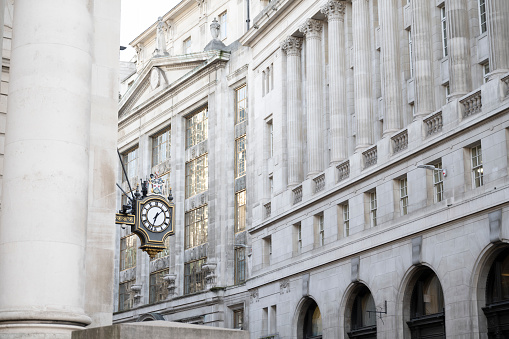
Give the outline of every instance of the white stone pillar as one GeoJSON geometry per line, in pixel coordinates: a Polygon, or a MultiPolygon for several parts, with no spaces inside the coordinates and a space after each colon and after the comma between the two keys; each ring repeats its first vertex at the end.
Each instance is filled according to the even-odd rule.
{"type": "Polygon", "coordinates": [[[90,116],[91,110],[92,41],[94,32],[90,2],[79,0],[16,0],[14,7],[13,33],[5,149],[0,244],[0,334],[15,332],[25,337],[46,337],[50,332],[54,338],[70,337],[70,332],[90,323],[91,319],[85,313],[85,254],[88,206],[90,116]]]}
{"type": "Polygon", "coordinates": [[[312,177],[321,172],[324,166],[323,127],[322,117],[323,111],[323,80],[322,57],[322,41],[321,36],[323,25],[321,21],[312,19],[307,19],[304,24],[300,27],[300,31],[305,34],[306,42],[306,70],[307,86],[306,90],[307,108],[307,139],[308,161],[308,177],[312,177]]]}
{"type": "Polygon", "coordinates": [[[422,117],[432,113],[435,109],[433,75],[432,54],[433,50],[432,45],[432,36],[430,33],[432,29],[430,7],[432,4],[426,1],[412,1],[411,5],[413,14],[412,35],[414,64],[415,98],[415,117],[422,117]]]}
{"type": "Polygon", "coordinates": [[[379,6],[381,22],[381,60],[383,72],[382,81],[384,113],[383,130],[383,135],[387,136],[401,129],[402,113],[401,83],[400,79],[399,44],[398,12],[397,0],[380,0],[379,6]]]}
{"type": "Polygon", "coordinates": [[[373,122],[371,121],[372,113],[371,55],[370,50],[371,45],[370,40],[370,25],[369,4],[368,0],[352,0],[352,15],[353,17],[352,24],[354,52],[354,100],[357,124],[356,139],[356,151],[361,151],[368,147],[372,144],[372,129],[373,122]]]}
{"type": "Polygon", "coordinates": [[[490,70],[490,77],[500,75],[509,71],[509,2],[506,0],[486,0],[487,20],[487,25],[488,39],[490,46],[489,54],[490,70]]]}
{"type": "Polygon", "coordinates": [[[301,91],[301,59],[302,39],[290,36],[281,43],[281,48],[287,55],[287,130],[288,139],[287,141],[288,149],[288,186],[293,187],[298,185],[303,181],[302,140],[302,111],[301,107],[302,103],[301,91]]]}
{"type": "Polygon", "coordinates": [[[447,35],[449,58],[449,81],[451,93],[451,99],[456,99],[471,91],[472,87],[471,70],[470,45],[469,32],[469,21],[467,0],[447,0],[446,5],[447,35]]]}
{"type": "Polygon", "coordinates": [[[348,137],[347,116],[346,87],[346,68],[345,45],[344,16],[346,5],[346,1],[330,0],[320,10],[328,17],[328,28],[329,44],[328,48],[329,54],[329,82],[330,104],[331,115],[330,119],[331,125],[331,163],[338,163],[348,157],[348,152],[347,135],[348,137]]]}

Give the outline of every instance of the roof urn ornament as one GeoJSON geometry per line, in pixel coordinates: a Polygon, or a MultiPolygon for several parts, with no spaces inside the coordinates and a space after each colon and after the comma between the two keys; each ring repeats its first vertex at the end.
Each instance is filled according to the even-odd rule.
{"type": "Polygon", "coordinates": [[[213,39],[215,40],[219,40],[220,26],[220,25],[215,16],[210,26],[210,31],[213,39]]]}

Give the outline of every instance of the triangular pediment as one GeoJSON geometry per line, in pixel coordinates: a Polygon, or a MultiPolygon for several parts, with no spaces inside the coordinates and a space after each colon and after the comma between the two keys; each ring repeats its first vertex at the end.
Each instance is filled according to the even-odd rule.
{"type": "Polygon", "coordinates": [[[151,59],[145,66],[138,77],[122,98],[119,104],[119,118],[127,115],[131,112],[135,111],[151,102],[167,92],[169,88],[177,86],[190,77],[202,68],[206,68],[217,60],[229,60],[229,54],[218,51],[207,51],[209,52],[195,53],[176,56],[160,57],[151,59]]]}

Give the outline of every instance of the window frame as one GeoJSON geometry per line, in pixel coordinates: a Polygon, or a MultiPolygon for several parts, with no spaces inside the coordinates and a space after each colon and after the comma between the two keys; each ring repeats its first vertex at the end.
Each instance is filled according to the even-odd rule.
{"type": "Polygon", "coordinates": [[[208,139],[208,107],[206,107],[197,111],[193,114],[186,118],[186,150],[208,139]],[[199,117],[201,119],[198,121],[199,117]]]}
{"type": "Polygon", "coordinates": [[[247,198],[247,192],[245,189],[236,193],[235,194],[235,214],[234,233],[238,233],[246,230],[246,220],[247,198]],[[239,204],[242,202],[242,195],[243,197],[243,204],[239,204]],[[240,212],[242,208],[242,213],[240,212]]]}
{"type": "Polygon", "coordinates": [[[185,171],[186,199],[196,195],[204,192],[208,190],[208,153],[206,153],[186,163],[185,167],[185,171]]]}
{"type": "Polygon", "coordinates": [[[191,53],[190,48],[191,50],[192,42],[191,37],[186,38],[188,39],[183,40],[183,54],[189,54],[191,53]]]}
{"type": "Polygon", "coordinates": [[[133,293],[131,290],[132,287],[135,283],[135,279],[131,279],[133,280],[126,281],[121,283],[119,283],[118,302],[118,311],[120,312],[129,310],[133,308],[134,304],[134,298],[133,293]],[[128,304],[127,308],[122,307],[125,305],[126,298],[122,296],[128,296],[127,300],[128,304]],[[124,293],[121,292],[124,291],[124,293]]]}
{"type": "Polygon", "coordinates": [[[164,280],[164,276],[169,274],[169,267],[164,269],[160,270],[150,273],[149,278],[149,304],[152,304],[166,300],[168,295],[168,291],[167,286],[168,286],[168,282],[164,280]],[[161,295],[159,293],[155,293],[159,291],[158,287],[162,287],[157,284],[161,283],[161,279],[163,284],[162,289],[164,297],[159,299],[156,295],[159,296],[161,295]],[[155,277],[155,281],[153,281],[153,277],[155,277]],[[157,278],[160,277],[160,279],[157,278]]]}
{"type": "Polygon", "coordinates": [[[487,32],[487,18],[486,5],[486,1],[484,0],[478,0],[478,4],[479,22],[479,27],[480,33],[481,35],[487,32]]]}
{"type": "Polygon", "coordinates": [[[408,214],[408,181],[406,176],[403,178],[399,179],[399,183],[400,203],[400,212],[402,216],[408,214]]]}
{"type": "Polygon", "coordinates": [[[208,205],[204,205],[189,211],[185,213],[185,231],[184,248],[185,250],[193,248],[204,244],[208,242],[208,205]],[[201,222],[202,223],[201,230],[197,230],[197,224],[201,222]],[[197,214],[201,211],[201,219],[197,219],[197,214]]]}
{"type": "Polygon", "coordinates": [[[226,10],[220,14],[219,15],[220,33],[219,39],[222,41],[226,39],[227,39],[227,12],[226,10]]]}
{"type": "Polygon", "coordinates": [[[375,191],[369,192],[369,198],[370,218],[370,226],[372,227],[376,227],[377,225],[377,202],[376,189],[375,191]]]}
{"type": "Polygon", "coordinates": [[[120,255],[119,270],[122,271],[136,267],[137,253],[137,237],[134,233],[128,234],[130,235],[125,236],[120,239],[120,255]],[[126,241],[125,248],[123,245],[123,241],[126,241]],[[129,247],[127,242],[132,242],[129,247]],[[131,260],[129,260],[129,254],[131,254],[131,260]],[[129,264],[126,265],[126,263],[131,263],[129,264]]]}
{"type": "Polygon", "coordinates": [[[347,202],[340,205],[342,206],[343,224],[343,235],[344,237],[348,237],[350,235],[349,218],[349,203],[347,202]]]}
{"type": "Polygon", "coordinates": [[[171,126],[165,129],[152,136],[152,167],[159,165],[167,160],[171,159],[170,151],[171,147],[171,126]],[[166,148],[165,158],[162,161],[160,155],[161,154],[160,149],[163,144],[166,148]],[[166,135],[167,141],[156,144],[159,140],[159,138],[163,136],[166,135]]]}
{"type": "Polygon", "coordinates": [[[184,263],[184,295],[187,295],[200,292],[206,290],[205,273],[202,269],[202,267],[206,262],[207,257],[202,257],[202,258],[184,263]],[[195,273],[191,272],[191,265],[195,266],[200,268],[194,272],[195,273]],[[200,283],[202,285],[200,289],[197,288],[200,283]],[[191,278],[194,276],[194,279],[191,278]],[[196,278],[199,277],[199,279],[196,278]]]}
{"type": "Polygon", "coordinates": [[[242,247],[236,247],[234,250],[234,284],[236,285],[244,283],[246,279],[246,248],[242,247]],[[242,258],[239,258],[239,255],[242,255],[242,258]]]}
{"type": "Polygon", "coordinates": [[[472,177],[472,188],[476,188],[480,187],[484,185],[483,174],[482,148],[480,143],[476,145],[470,147],[470,158],[472,177]],[[480,173],[479,176],[475,174],[480,173]],[[475,155],[474,153],[475,150],[475,155]]]}
{"type": "MultiPolygon", "coordinates": [[[[122,160],[126,173],[122,172],[122,182],[126,182],[128,180],[131,182],[133,178],[136,178],[138,173],[138,152],[139,148],[137,144],[136,146],[132,147],[124,152],[122,154],[122,160]],[[129,159],[130,155],[134,155],[133,158],[129,159]],[[127,173],[127,178],[126,176],[127,173]]],[[[130,184],[135,184],[134,182],[130,184]]]]}
{"type": "Polygon", "coordinates": [[[441,43],[442,47],[442,56],[447,58],[448,54],[448,47],[447,26],[447,17],[445,5],[441,7],[440,8],[441,30],[441,35],[442,39],[441,43]]]}
{"type": "Polygon", "coordinates": [[[235,179],[245,175],[246,173],[247,148],[247,138],[245,134],[235,140],[235,179]]]}
{"type": "Polygon", "coordinates": [[[235,124],[239,124],[247,120],[247,86],[248,85],[244,84],[243,85],[235,89],[235,109],[236,111],[235,124]]]}
{"type": "Polygon", "coordinates": [[[433,188],[434,202],[437,203],[443,201],[443,197],[444,191],[443,183],[444,177],[443,178],[442,166],[443,168],[442,162],[439,162],[432,165],[439,170],[434,170],[432,175],[433,177],[433,188]]]}

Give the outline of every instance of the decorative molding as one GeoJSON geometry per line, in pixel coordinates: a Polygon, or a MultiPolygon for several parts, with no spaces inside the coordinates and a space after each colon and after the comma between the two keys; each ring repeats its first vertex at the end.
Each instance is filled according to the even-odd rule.
{"type": "Polygon", "coordinates": [[[309,296],[309,291],[310,275],[311,274],[307,273],[302,276],[302,296],[304,297],[309,296]]]}
{"type": "Polygon", "coordinates": [[[269,203],[264,204],[265,214],[265,218],[267,218],[271,217],[271,202],[267,202],[269,203]]]}
{"type": "Polygon", "coordinates": [[[250,293],[250,303],[254,303],[259,301],[259,292],[258,288],[256,288],[249,291],[250,293]]]}
{"type": "Polygon", "coordinates": [[[391,140],[393,144],[393,152],[394,154],[399,152],[408,148],[408,130],[406,129],[402,131],[391,137],[391,140]]]}
{"type": "Polygon", "coordinates": [[[314,194],[315,193],[317,193],[325,189],[325,173],[322,173],[322,174],[318,176],[313,179],[315,186],[314,194]]]}
{"type": "Polygon", "coordinates": [[[163,278],[167,283],[168,294],[167,298],[168,300],[173,298],[173,297],[177,296],[177,291],[176,293],[177,288],[176,284],[177,276],[176,274],[168,274],[163,277],[163,278]]]}
{"type": "Polygon", "coordinates": [[[303,39],[298,37],[289,36],[284,40],[280,43],[280,47],[287,55],[300,56],[301,51],[303,42],[303,39]]]}
{"type": "Polygon", "coordinates": [[[464,110],[463,111],[463,117],[467,117],[475,114],[481,112],[482,107],[482,103],[481,90],[479,90],[458,101],[463,105],[464,110]]]}
{"type": "Polygon", "coordinates": [[[323,27],[323,22],[319,20],[312,19],[308,18],[299,28],[299,31],[303,33],[306,37],[308,39],[312,38],[321,39],[321,35],[323,27]]]}
{"type": "Polygon", "coordinates": [[[347,160],[337,165],[336,167],[338,171],[338,182],[339,182],[348,178],[350,173],[350,164],[349,160],[347,160]]]}
{"type": "Polygon", "coordinates": [[[344,17],[346,6],[346,1],[332,0],[328,0],[325,5],[320,8],[321,13],[325,14],[327,18],[329,21],[333,21],[338,20],[342,22],[344,21],[344,17]]]}
{"type": "Polygon", "coordinates": [[[365,169],[374,165],[377,163],[377,147],[375,144],[375,146],[368,149],[362,153],[364,161],[364,169],[365,169]]]}
{"type": "Polygon", "coordinates": [[[433,113],[427,117],[426,116],[423,120],[426,126],[426,136],[429,136],[433,134],[437,133],[441,131],[443,126],[442,115],[442,111],[438,111],[438,112],[433,113]]]}
{"type": "Polygon", "coordinates": [[[280,295],[282,295],[286,293],[290,293],[290,281],[289,279],[285,279],[280,281],[280,295]]]}
{"type": "Polygon", "coordinates": [[[244,73],[247,73],[249,64],[246,64],[244,65],[228,75],[227,76],[227,80],[230,81],[235,78],[244,73]]]}
{"type": "Polygon", "coordinates": [[[302,189],[302,185],[300,185],[296,187],[292,190],[293,192],[293,204],[296,204],[302,201],[303,193],[302,189]]]}

